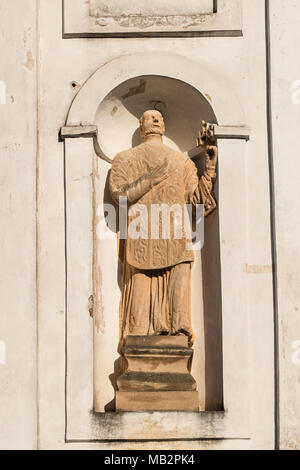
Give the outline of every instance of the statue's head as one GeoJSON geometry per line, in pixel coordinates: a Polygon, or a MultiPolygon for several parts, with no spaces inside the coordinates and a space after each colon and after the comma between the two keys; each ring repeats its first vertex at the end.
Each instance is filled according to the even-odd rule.
{"type": "Polygon", "coordinates": [[[162,114],[156,110],[146,110],[143,114],[140,120],[140,131],[141,137],[145,138],[148,135],[153,135],[157,134],[163,136],[165,132],[165,126],[162,114]]]}

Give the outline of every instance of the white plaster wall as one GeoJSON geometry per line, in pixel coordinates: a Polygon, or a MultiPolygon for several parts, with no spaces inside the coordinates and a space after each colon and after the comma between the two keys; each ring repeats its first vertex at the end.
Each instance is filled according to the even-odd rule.
{"type": "MultiPolygon", "coordinates": [[[[267,145],[265,96],[265,69],[264,4],[259,0],[247,2],[244,11],[244,38],[197,38],[107,39],[61,38],[61,6],[59,0],[54,0],[50,3],[41,3],[40,18],[41,44],[40,53],[40,137],[39,238],[41,243],[39,284],[40,300],[39,304],[40,326],[40,393],[39,410],[40,447],[45,448],[70,446],[64,443],[65,419],[64,411],[65,397],[65,384],[64,367],[65,363],[64,234],[63,202],[64,198],[63,145],[56,140],[59,128],[64,124],[71,101],[81,86],[100,66],[128,53],[132,54],[158,51],[179,54],[199,63],[199,78],[206,70],[224,87],[224,83],[229,83],[246,114],[237,122],[230,122],[230,102],[228,102],[228,120],[220,125],[248,125],[254,137],[248,145],[247,153],[232,156],[231,160],[237,159],[238,168],[243,167],[247,183],[246,187],[241,183],[242,199],[247,200],[249,217],[247,240],[248,252],[243,260],[246,265],[270,265],[270,232],[268,223],[269,217],[267,145]],[[78,82],[78,87],[72,88],[72,81],[78,82]],[[251,216],[255,221],[255,226],[251,222],[251,216]],[[257,197],[261,203],[257,207],[257,197]]],[[[192,444],[196,447],[211,448],[233,447],[272,448],[274,431],[273,406],[273,328],[271,272],[260,275],[248,275],[248,299],[252,299],[248,309],[249,321],[244,324],[248,330],[250,366],[250,439],[244,439],[242,443],[233,439],[224,443],[218,441],[192,444]]],[[[73,428],[73,435],[83,435],[86,426],[98,426],[91,418],[91,422],[78,423],[81,427],[73,428]]],[[[231,240],[222,240],[226,260],[230,260],[231,240]]],[[[225,284],[235,296],[236,290],[228,277],[225,284]]],[[[111,448],[113,446],[99,442],[98,448],[111,448]]],[[[79,145],[78,150],[90,146],[87,141],[79,145]]],[[[246,275],[241,262],[240,275],[244,279],[246,275]]],[[[122,447],[132,448],[132,444],[122,444],[122,447]]],[[[87,332],[89,317],[84,322],[87,332]]],[[[170,448],[175,444],[159,444],[170,448]]],[[[82,315],[89,315],[87,307],[82,315]]],[[[204,84],[203,94],[208,93],[204,84]]],[[[237,213],[235,217],[246,217],[237,213]]],[[[227,97],[224,89],[224,101],[227,97]]]]}
{"type": "MultiPolygon", "coordinates": [[[[270,239],[270,231],[265,229],[269,216],[269,201],[261,198],[260,187],[268,188],[267,134],[263,119],[266,115],[264,2],[260,0],[244,1],[243,38],[97,39],[62,39],[61,1],[38,2],[38,13],[34,0],[24,0],[17,10],[10,0],[2,0],[0,7],[2,21],[0,32],[2,59],[0,67],[1,170],[0,183],[1,209],[0,253],[1,257],[0,297],[1,301],[0,332],[0,448],[104,448],[108,449],[157,448],[204,448],[274,448],[274,381],[273,320],[269,305],[272,294],[270,269],[260,273],[255,267],[270,267],[271,253],[263,248],[270,239]],[[156,443],[138,444],[64,443],[65,419],[65,270],[63,145],[57,139],[59,129],[64,123],[72,100],[83,83],[100,65],[129,52],[133,53],[161,50],[178,53],[199,61],[212,71],[221,62],[224,76],[234,87],[246,112],[246,124],[250,126],[252,136],[246,160],[248,219],[247,243],[248,251],[245,261],[245,271],[248,277],[248,292],[251,440],[156,443]],[[38,283],[36,287],[36,224],[36,104],[39,95],[38,221],[39,263],[38,283]],[[36,354],[37,336],[36,297],[38,292],[39,314],[39,399],[37,397],[36,354]],[[38,19],[40,32],[39,57],[36,57],[36,23],[38,19]],[[39,88],[36,79],[36,65],[39,60],[39,88]],[[74,88],[70,85],[74,80],[78,85],[74,88]]],[[[282,448],[299,448],[300,431],[299,402],[299,307],[299,201],[298,167],[299,143],[297,137],[300,107],[298,46],[300,5],[297,0],[280,1],[272,0],[270,4],[272,84],[272,109],[277,261],[279,330],[280,435],[282,448]]]]}
{"type": "Polygon", "coordinates": [[[299,138],[300,116],[300,62],[298,50],[300,39],[299,21],[300,17],[300,6],[298,0],[289,0],[284,2],[284,9],[280,0],[272,0],[270,4],[272,104],[273,147],[274,169],[274,187],[277,269],[278,297],[279,351],[279,394],[280,416],[280,447],[286,449],[300,449],[300,264],[300,212],[299,208],[300,192],[299,176],[300,168],[300,142],[299,138]]]}
{"type": "Polygon", "coordinates": [[[37,410],[36,359],[36,224],[36,194],[35,190],[36,170],[36,134],[37,118],[36,109],[37,93],[36,70],[36,1],[24,0],[21,8],[13,8],[11,0],[2,0],[0,6],[0,47],[1,51],[0,72],[0,202],[0,341],[2,345],[2,353],[0,359],[0,449],[31,449],[36,447],[37,410]]]}

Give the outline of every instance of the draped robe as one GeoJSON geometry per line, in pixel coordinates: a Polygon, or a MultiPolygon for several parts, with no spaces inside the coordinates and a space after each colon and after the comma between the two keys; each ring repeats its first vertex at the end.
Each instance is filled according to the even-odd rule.
{"type": "Polygon", "coordinates": [[[191,268],[194,257],[193,252],[189,247],[189,239],[186,228],[182,230],[181,236],[175,235],[176,218],[171,213],[170,232],[167,239],[161,232],[161,214],[156,221],[158,231],[153,238],[154,217],[152,211],[153,205],[181,208],[182,213],[181,226],[184,227],[184,204],[204,204],[204,214],[208,215],[216,206],[212,193],[212,175],[207,171],[198,179],[196,166],[188,156],[172,149],[159,142],[146,142],[136,147],[117,154],[113,161],[109,183],[112,197],[118,204],[120,197],[127,197],[128,207],[128,227],[132,221],[132,207],[138,208],[137,204],[146,208],[147,235],[143,237],[132,237],[127,234],[123,256],[123,280],[120,310],[120,337],[126,339],[127,334],[136,335],[165,334],[184,334],[188,336],[191,344],[193,340],[193,332],[191,324],[191,311],[190,288],[191,268]],[[163,165],[166,160],[168,164],[168,177],[154,186],[151,175],[153,169],[163,165]]]}

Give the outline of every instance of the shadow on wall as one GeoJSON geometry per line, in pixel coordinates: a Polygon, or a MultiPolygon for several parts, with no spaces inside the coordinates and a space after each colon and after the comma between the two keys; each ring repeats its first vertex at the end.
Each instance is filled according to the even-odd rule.
{"type": "MultiPolygon", "coordinates": [[[[99,106],[95,120],[98,127],[100,145],[103,151],[111,158],[121,151],[141,144],[141,139],[139,133],[139,119],[146,109],[157,109],[163,114],[166,126],[165,144],[175,149],[187,152],[195,146],[196,139],[202,120],[213,123],[217,123],[213,109],[209,102],[210,96],[206,98],[194,88],[184,82],[166,77],[150,75],[152,76],[142,76],[126,81],[110,92],[99,106]]],[[[201,359],[205,365],[205,384],[198,383],[198,389],[205,387],[202,394],[205,398],[204,410],[223,410],[222,329],[221,290],[220,244],[219,235],[219,215],[217,210],[205,220],[205,243],[201,253],[205,350],[205,357],[201,359]]],[[[115,391],[116,381],[120,371],[120,364],[116,361],[114,371],[109,378],[115,391]]],[[[107,180],[103,197],[104,203],[112,203],[107,180]]],[[[203,170],[204,162],[201,158],[194,160],[200,176],[203,170]]],[[[117,275],[120,289],[122,267],[120,261],[117,275]]],[[[106,411],[112,411],[114,404],[114,400],[106,405],[106,411]]],[[[218,180],[215,185],[215,196],[218,201],[218,180]]]]}

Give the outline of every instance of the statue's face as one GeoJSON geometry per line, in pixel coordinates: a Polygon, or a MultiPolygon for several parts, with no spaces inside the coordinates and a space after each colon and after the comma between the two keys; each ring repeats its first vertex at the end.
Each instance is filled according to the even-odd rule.
{"type": "Polygon", "coordinates": [[[148,135],[152,134],[164,135],[165,131],[165,127],[163,117],[159,111],[154,110],[150,110],[145,112],[140,120],[140,128],[141,136],[144,137],[148,135]]]}

